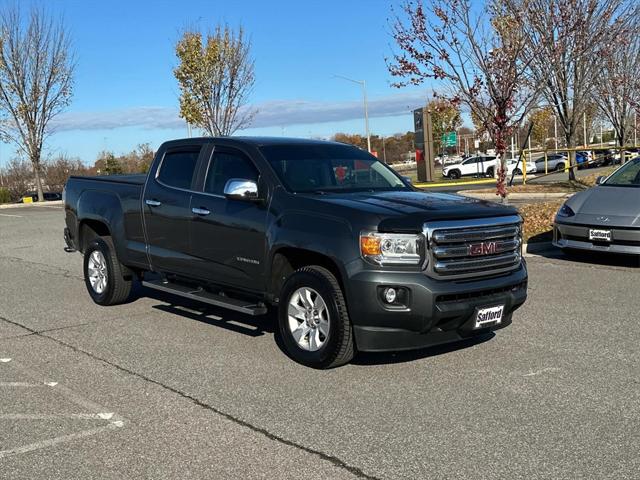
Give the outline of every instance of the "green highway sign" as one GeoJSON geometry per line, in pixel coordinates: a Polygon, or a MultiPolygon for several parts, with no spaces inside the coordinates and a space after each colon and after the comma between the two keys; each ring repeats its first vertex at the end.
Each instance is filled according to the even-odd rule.
{"type": "Polygon", "coordinates": [[[442,136],[442,140],[443,146],[448,147],[456,146],[457,144],[457,134],[454,130],[454,132],[448,132],[443,134],[442,136]]]}

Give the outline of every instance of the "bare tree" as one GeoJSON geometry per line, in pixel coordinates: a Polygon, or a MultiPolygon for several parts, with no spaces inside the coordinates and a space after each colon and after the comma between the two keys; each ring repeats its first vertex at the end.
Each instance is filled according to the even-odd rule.
{"type": "Polygon", "coordinates": [[[70,175],[88,175],[90,170],[86,167],[79,158],[71,158],[66,155],[60,155],[43,163],[45,182],[50,191],[58,192],[62,191],[70,175]]]}
{"type": "Polygon", "coordinates": [[[480,6],[469,0],[405,1],[402,6],[403,17],[396,15],[392,28],[392,34],[401,52],[394,55],[394,60],[388,67],[391,74],[402,79],[394,86],[417,85],[432,79],[441,81],[444,93],[435,95],[444,98],[454,105],[465,105],[479,128],[489,134],[495,146],[498,163],[497,193],[504,199],[507,194],[505,183],[507,141],[513,130],[521,121],[536,101],[536,91],[527,80],[528,65],[523,60],[524,41],[517,16],[505,10],[501,1],[490,1],[485,5],[480,6]]]}
{"type": "Polygon", "coordinates": [[[51,120],[63,110],[70,102],[72,91],[72,76],[74,68],[74,60],[67,32],[62,22],[49,18],[43,10],[34,8],[30,12],[27,20],[22,18],[19,7],[13,7],[0,12],[0,110],[4,116],[0,124],[0,134],[4,140],[14,142],[20,151],[31,161],[39,200],[43,201],[41,174],[41,158],[44,141],[50,132],[49,125],[51,120]]]}
{"type": "Polygon", "coordinates": [[[5,169],[5,174],[6,186],[10,193],[12,199],[16,200],[32,190],[33,184],[33,173],[28,162],[22,158],[16,157],[9,162],[5,169]]]}
{"type": "Polygon", "coordinates": [[[186,31],[176,45],[176,54],[180,63],[174,70],[174,74],[180,85],[180,116],[190,124],[203,129],[209,136],[228,136],[250,124],[256,112],[245,105],[254,85],[254,62],[250,53],[251,43],[246,39],[242,27],[236,34],[228,25],[223,28],[218,26],[213,33],[207,35],[205,44],[200,32],[186,31]]]}
{"type": "MultiPolygon", "coordinates": [[[[575,147],[583,117],[595,92],[595,82],[600,74],[604,60],[611,52],[611,46],[616,38],[625,34],[628,23],[638,17],[632,12],[637,11],[634,1],[620,0],[503,0],[509,11],[519,17],[526,48],[524,54],[530,67],[532,80],[542,87],[542,94],[553,108],[564,133],[567,147],[575,147]]],[[[570,153],[570,165],[575,165],[575,152],[570,153]]],[[[575,171],[571,168],[569,174],[571,180],[575,179],[575,171]]]]}
{"type": "Polygon", "coordinates": [[[640,104],[640,57],[640,37],[635,34],[617,37],[609,55],[604,58],[600,71],[596,77],[594,99],[602,114],[608,121],[614,129],[618,145],[624,146],[628,136],[632,131],[636,104],[640,104]]]}

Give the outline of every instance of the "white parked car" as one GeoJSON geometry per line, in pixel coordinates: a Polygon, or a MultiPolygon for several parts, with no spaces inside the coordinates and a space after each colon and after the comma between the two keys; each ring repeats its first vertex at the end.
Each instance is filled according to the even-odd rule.
{"type": "Polygon", "coordinates": [[[492,176],[495,166],[495,156],[472,156],[458,163],[447,165],[443,168],[443,176],[453,179],[457,179],[463,176],[485,176],[489,174],[492,176]]]}
{"type": "MultiPolygon", "coordinates": [[[[463,176],[486,176],[493,177],[496,166],[496,156],[473,156],[459,163],[448,165],[443,168],[443,176],[453,179],[459,178],[463,176]]],[[[507,174],[510,175],[515,171],[516,175],[522,175],[522,164],[516,168],[517,160],[507,160],[507,174]]],[[[534,173],[537,171],[535,162],[526,162],[526,169],[527,173],[534,173]]]]}
{"type": "MultiPolygon", "coordinates": [[[[515,175],[522,175],[522,163],[516,169],[517,161],[512,159],[507,161],[507,172],[509,176],[515,171],[515,175]]],[[[532,161],[528,161],[523,163],[527,164],[526,165],[526,171],[529,175],[529,173],[536,173],[537,171],[536,163],[532,161]]]]}

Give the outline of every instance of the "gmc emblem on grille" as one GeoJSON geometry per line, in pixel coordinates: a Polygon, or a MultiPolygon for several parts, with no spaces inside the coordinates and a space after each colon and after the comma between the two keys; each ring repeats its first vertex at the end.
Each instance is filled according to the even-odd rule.
{"type": "Polygon", "coordinates": [[[495,254],[497,250],[497,246],[496,242],[484,242],[468,245],[468,255],[473,256],[477,256],[495,254]]]}

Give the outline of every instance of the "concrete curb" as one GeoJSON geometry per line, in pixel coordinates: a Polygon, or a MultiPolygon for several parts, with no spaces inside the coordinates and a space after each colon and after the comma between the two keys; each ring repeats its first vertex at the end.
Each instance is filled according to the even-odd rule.
{"type": "Polygon", "coordinates": [[[0,209],[19,208],[40,207],[44,207],[63,206],[63,200],[59,200],[57,201],[52,201],[29,203],[16,203],[0,204],[0,209]]]}
{"type": "Polygon", "coordinates": [[[553,246],[551,242],[535,242],[533,243],[524,243],[523,248],[524,256],[529,257],[543,255],[549,253],[560,253],[559,249],[553,246]]]}
{"type": "MultiPolygon", "coordinates": [[[[571,197],[575,193],[571,192],[539,193],[522,193],[517,192],[513,193],[510,193],[507,198],[515,200],[525,200],[529,199],[534,200],[548,200],[567,198],[571,197]]],[[[459,194],[470,197],[487,200],[494,200],[499,197],[493,193],[474,193],[474,191],[463,191],[459,194]]]]}

